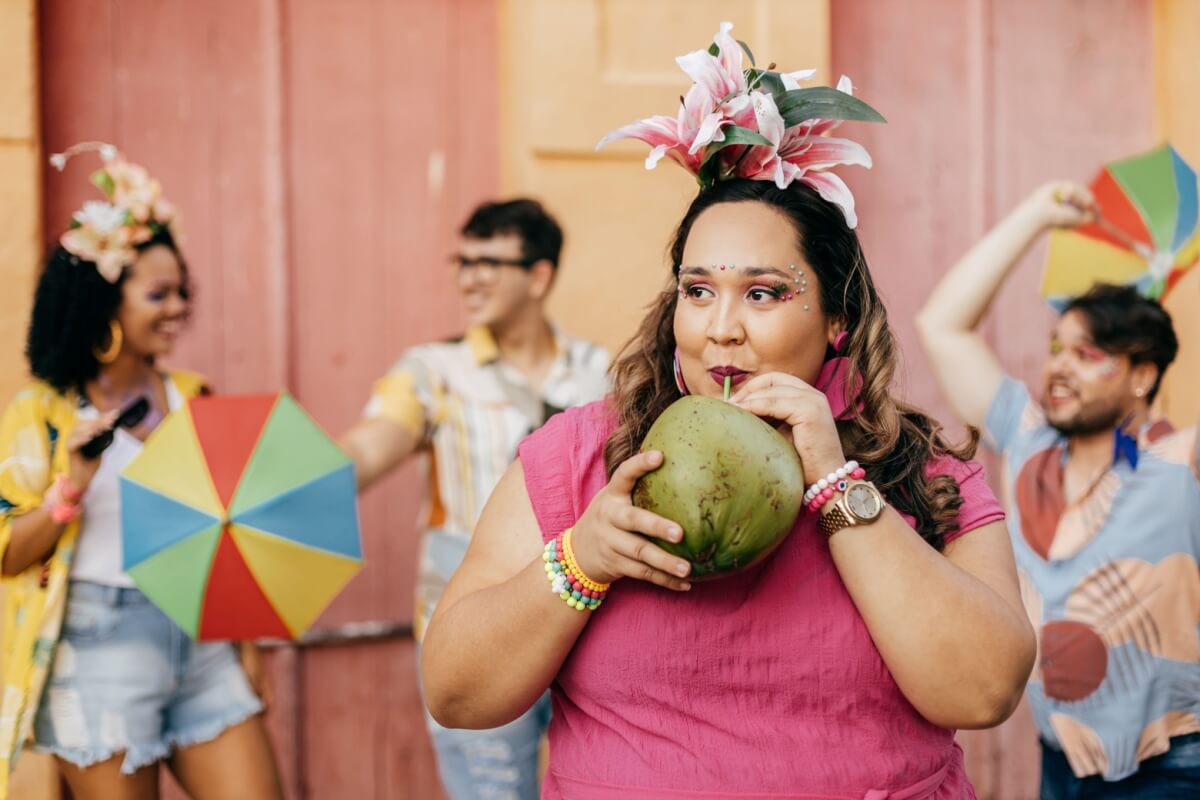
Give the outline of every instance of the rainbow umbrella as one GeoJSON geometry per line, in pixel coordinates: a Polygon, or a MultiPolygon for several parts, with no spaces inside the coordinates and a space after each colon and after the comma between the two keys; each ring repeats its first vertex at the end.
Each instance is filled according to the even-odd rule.
{"type": "Polygon", "coordinates": [[[167,416],[120,477],[124,568],[141,590],[193,639],[204,640],[299,637],[362,565],[353,465],[287,393],[275,395],[200,397],[167,416]]]}
{"type": "Polygon", "coordinates": [[[1059,307],[1069,298],[1083,294],[1095,283],[1133,284],[1147,297],[1160,300],[1200,257],[1200,234],[1198,230],[1197,174],[1169,143],[1148,152],[1108,164],[1090,184],[1101,214],[1096,221],[1072,230],[1057,230],[1052,233],[1041,288],[1042,296],[1059,307]]]}

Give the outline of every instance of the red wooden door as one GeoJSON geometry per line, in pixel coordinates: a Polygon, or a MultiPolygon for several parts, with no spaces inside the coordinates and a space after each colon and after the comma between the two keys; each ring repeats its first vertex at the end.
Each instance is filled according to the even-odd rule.
{"type": "MultiPolygon", "coordinates": [[[[358,416],[374,378],[409,344],[454,333],[461,325],[446,259],[456,226],[475,203],[495,195],[498,186],[496,13],[493,0],[342,0],[336,4],[309,0],[93,0],[44,0],[40,12],[43,142],[47,153],[88,138],[111,141],[157,176],[185,219],[184,250],[198,288],[194,324],[174,361],[207,374],[222,393],[289,388],[325,428],[338,433],[358,416]]],[[[413,643],[404,638],[272,654],[276,698],[269,719],[290,797],[437,797],[437,781],[417,693],[413,643]]],[[[362,507],[367,566],[317,624],[320,628],[363,619],[405,624],[411,618],[420,478],[412,464],[364,498],[362,507]]],[[[87,193],[87,166],[72,162],[65,175],[46,170],[45,210],[47,236],[55,235],[87,193]]]]}

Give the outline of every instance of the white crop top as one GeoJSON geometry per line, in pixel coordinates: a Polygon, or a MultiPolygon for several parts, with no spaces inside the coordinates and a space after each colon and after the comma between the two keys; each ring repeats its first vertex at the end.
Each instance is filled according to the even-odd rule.
{"type": "MultiPolygon", "coordinates": [[[[143,442],[123,429],[117,429],[112,443],[101,456],[101,464],[83,496],[79,534],[70,573],[71,579],[113,586],[134,587],[134,583],[123,569],[123,551],[121,531],[119,475],[142,450],[143,442]]],[[[173,411],[184,404],[184,398],[174,381],[165,376],[165,386],[169,410],[173,411]]],[[[99,414],[98,410],[89,403],[78,410],[79,419],[95,419],[99,414]]]]}

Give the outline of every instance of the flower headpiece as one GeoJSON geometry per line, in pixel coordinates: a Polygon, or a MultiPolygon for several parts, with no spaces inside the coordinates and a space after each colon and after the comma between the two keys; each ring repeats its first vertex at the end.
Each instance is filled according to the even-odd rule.
{"type": "Polygon", "coordinates": [[[814,188],[826,200],[840,207],[850,228],[857,226],[853,197],[843,180],[827,170],[839,164],[871,166],[871,158],[863,146],[851,140],[824,136],[845,120],[884,122],[884,118],[867,104],[853,97],[851,81],[843,75],[837,87],[800,87],[798,82],[814,77],[815,69],[786,73],[756,69],[750,48],[731,37],[732,23],[723,21],[711,47],[678,57],[676,61],[695,83],[683,98],[676,117],[660,115],[634,122],[608,134],[597,144],[597,151],[615,139],[634,138],[653,146],[645,167],[652,170],[665,155],[695,176],[703,188],[731,177],[773,181],[784,189],[795,179],[814,188]],[[743,69],[743,56],[749,59],[751,67],[743,69]]]}
{"type": "Polygon", "coordinates": [[[133,264],[137,257],[136,246],[150,240],[158,230],[166,228],[177,236],[178,221],[175,208],[162,197],[160,184],[141,166],[127,161],[113,145],[99,142],[84,142],[49,157],[50,164],[61,172],[71,157],[86,152],[98,152],[103,166],[91,175],[91,182],[106,196],[104,201],[87,201],[72,216],[69,228],[60,238],[60,245],[75,257],[94,263],[102,276],[112,284],[118,280],[124,268],[133,264]]]}

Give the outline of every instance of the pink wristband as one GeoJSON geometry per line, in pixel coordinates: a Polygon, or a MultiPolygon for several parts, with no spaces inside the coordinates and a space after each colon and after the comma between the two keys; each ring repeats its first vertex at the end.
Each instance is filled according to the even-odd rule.
{"type": "Polygon", "coordinates": [[[65,476],[59,475],[44,497],[44,504],[47,509],[52,520],[57,524],[68,524],[79,516],[80,509],[78,503],[82,495],[71,487],[65,476]],[[72,496],[76,497],[74,501],[70,500],[72,496]]]}
{"type": "Polygon", "coordinates": [[[58,485],[62,496],[65,501],[73,505],[78,505],[83,496],[83,492],[75,489],[71,484],[67,476],[60,474],[56,480],[56,485],[58,485]]]}

